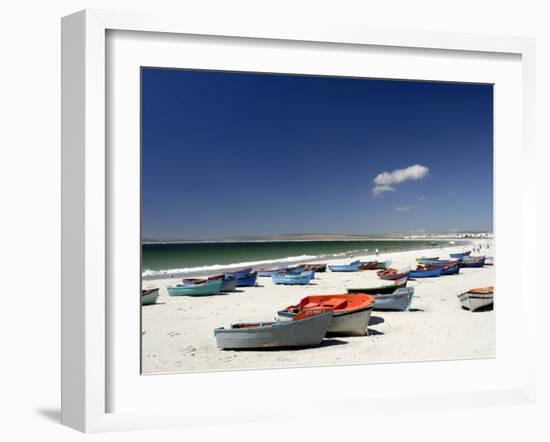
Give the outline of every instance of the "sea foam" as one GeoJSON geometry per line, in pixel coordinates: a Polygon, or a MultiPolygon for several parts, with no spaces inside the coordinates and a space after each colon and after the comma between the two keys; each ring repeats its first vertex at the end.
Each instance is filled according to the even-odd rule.
{"type": "Polygon", "coordinates": [[[256,261],[245,262],[226,264],[219,264],[196,267],[179,268],[158,270],[145,269],[142,273],[142,277],[151,277],[168,276],[176,274],[191,274],[212,272],[226,270],[230,270],[238,268],[255,267],[270,264],[289,263],[315,259],[319,258],[318,256],[310,255],[302,255],[298,256],[292,256],[284,258],[256,261]]]}

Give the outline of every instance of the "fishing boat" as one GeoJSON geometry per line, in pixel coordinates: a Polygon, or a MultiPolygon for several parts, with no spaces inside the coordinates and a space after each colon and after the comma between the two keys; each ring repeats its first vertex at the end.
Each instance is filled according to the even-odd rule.
{"type": "Polygon", "coordinates": [[[368,261],[364,262],[360,262],[359,270],[374,270],[378,269],[378,261],[368,261]]]}
{"type": "Polygon", "coordinates": [[[408,311],[414,294],[414,287],[402,287],[391,293],[383,293],[375,294],[375,303],[373,309],[379,311],[408,311]]]}
{"type": "Polygon", "coordinates": [[[452,260],[422,260],[417,264],[419,264],[426,267],[443,267],[452,266],[456,264],[461,265],[463,261],[462,262],[462,258],[458,258],[460,259],[452,260]]]}
{"type": "Polygon", "coordinates": [[[441,276],[442,270],[442,268],[438,267],[431,268],[427,268],[423,266],[418,266],[417,269],[410,272],[409,275],[410,278],[418,278],[437,277],[441,276]]]}
{"type": "Polygon", "coordinates": [[[485,263],[485,256],[476,256],[474,257],[467,257],[463,258],[462,267],[483,267],[485,263]]]}
{"type": "Polygon", "coordinates": [[[279,316],[288,318],[292,318],[304,311],[315,309],[328,309],[332,310],[333,314],[332,320],[327,331],[330,333],[336,333],[351,336],[364,336],[367,332],[367,328],[374,304],[375,300],[373,296],[365,294],[338,294],[336,295],[318,295],[308,296],[302,299],[298,304],[290,306],[278,312],[279,316]]]}
{"type": "Polygon", "coordinates": [[[222,284],[220,292],[230,292],[236,290],[237,282],[236,278],[230,278],[226,277],[224,274],[211,276],[207,278],[188,278],[182,279],[182,283],[187,285],[201,283],[213,280],[222,280],[222,284]]]}
{"type": "Polygon", "coordinates": [[[440,267],[442,276],[447,275],[459,274],[461,266],[461,265],[457,263],[457,264],[447,266],[443,267],[440,267]]]}
{"type": "Polygon", "coordinates": [[[360,262],[361,261],[357,260],[347,265],[328,265],[329,269],[333,272],[355,272],[359,270],[360,264],[360,262]]]}
{"type": "Polygon", "coordinates": [[[390,269],[382,270],[378,271],[377,274],[378,277],[385,280],[398,280],[404,278],[409,277],[410,271],[406,269],[399,270],[391,268],[390,269]]]}
{"type": "Polygon", "coordinates": [[[280,273],[272,276],[272,281],[274,284],[285,285],[308,285],[313,277],[314,271],[305,271],[298,274],[284,273],[280,273]]]}
{"type": "Polygon", "coordinates": [[[401,288],[406,287],[407,282],[408,278],[406,277],[401,279],[396,280],[391,284],[386,284],[381,286],[364,288],[348,288],[346,292],[350,293],[378,294],[390,294],[401,288]]]}
{"type": "Polygon", "coordinates": [[[490,256],[492,257],[487,257],[486,256],[484,265],[489,266],[493,266],[494,264],[494,257],[490,256]]]}
{"type": "Polygon", "coordinates": [[[153,289],[149,289],[141,290],[141,305],[150,305],[155,304],[159,296],[159,291],[158,287],[153,289]]]}
{"type": "Polygon", "coordinates": [[[246,268],[234,271],[235,272],[229,272],[224,274],[225,277],[229,277],[240,278],[251,274],[252,272],[252,268],[250,267],[248,268],[246,268]]]}
{"type": "Polygon", "coordinates": [[[494,294],[494,287],[486,287],[484,288],[479,288],[470,290],[467,292],[459,294],[458,297],[463,307],[471,311],[475,311],[493,304],[494,294]]]}
{"type": "Polygon", "coordinates": [[[278,273],[284,272],[289,268],[287,267],[276,267],[278,268],[268,269],[261,269],[257,271],[258,277],[270,277],[278,273]]]}
{"type": "MultiPolygon", "coordinates": [[[[307,270],[302,266],[297,266],[295,267],[291,267],[287,269],[284,273],[287,274],[297,275],[302,273],[307,270]]],[[[314,275],[314,271],[309,270],[307,271],[311,271],[314,275]]]]}
{"type": "Polygon", "coordinates": [[[237,287],[244,287],[255,286],[257,282],[257,272],[251,272],[253,273],[244,274],[240,276],[236,276],[235,278],[237,287]]]}
{"type": "Polygon", "coordinates": [[[317,273],[321,273],[326,272],[327,264],[325,263],[320,263],[316,264],[303,264],[304,271],[305,270],[313,270],[317,273]]]}
{"type": "Polygon", "coordinates": [[[290,321],[246,323],[231,324],[230,328],[216,328],[214,332],[218,349],[255,349],[281,347],[309,347],[319,345],[325,336],[333,316],[333,312],[328,309],[302,311],[290,321]]]}
{"type": "Polygon", "coordinates": [[[471,252],[472,251],[466,251],[468,252],[457,253],[449,254],[450,258],[454,258],[454,259],[458,258],[462,258],[470,256],[471,252]]]}
{"type": "Polygon", "coordinates": [[[198,296],[215,295],[219,293],[223,284],[223,279],[216,279],[212,280],[208,280],[204,282],[199,282],[195,283],[190,281],[179,283],[174,286],[170,286],[167,288],[169,296],[198,296]]]}

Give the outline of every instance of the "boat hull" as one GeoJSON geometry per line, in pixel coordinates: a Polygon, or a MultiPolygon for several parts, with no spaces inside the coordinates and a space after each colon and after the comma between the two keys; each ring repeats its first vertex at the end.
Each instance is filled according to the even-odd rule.
{"type": "Polygon", "coordinates": [[[390,294],[376,294],[375,299],[374,310],[381,311],[408,311],[414,294],[414,287],[403,287],[390,294]]]}
{"type": "Polygon", "coordinates": [[[441,268],[441,275],[448,275],[459,274],[460,270],[460,265],[456,264],[456,265],[445,268],[441,268]]]}
{"type": "Polygon", "coordinates": [[[401,284],[387,285],[378,287],[362,288],[348,288],[346,293],[360,293],[371,294],[375,295],[378,294],[389,294],[393,293],[398,289],[406,287],[407,281],[401,284]]]}
{"type": "Polygon", "coordinates": [[[231,292],[236,290],[237,285],[237,281],[236,279],[233,279],[229,280],[223,280],[223,282],[220,291],[223,292],[231,292]]]}
{"type": "MultiPolygon", "coordinates": [[[[334,312],[331,322],[326,333],[330,333],[349,336],[363,336],[368,334],[368,325],[372,311],[372,305],[368,307],[348,312],[334,312]]],[[[278,312],[278,316],[285,318],[293,318],[297,313],[284,310],[278,312]]]]}
{"type": "Polygon", "coordinates": [[[377,275],[380,279],[387,280],[397,280],[410,277],[410,272],[396,273],[380,273],[381,272],[377,273],[377,275]]]}
{"type": "Polygon", "coordinates": [[[281,268],[266,270],[259,270],[257,273],[259,278],[260,277],[271,277],[276,274],[286,272],[287,268],[285,267],[281,267],[281,268]]]}
{"type": "Polygon", "coordinates": [[[312,270],[316,272],[322,273],[326,272],[327,264],[323,264],[325,263],[321,264],[304,264],[304,268],[307,272],[307,270],[312,270]]]}
{"type": "Polygon", "coordinates": [[[147,290],[148,293],[141,296],[141,305],[150,305],[155,304],[159,296],[159,289],[154,289],[152,290],[147,290]]]}
{"type": "Polygon", "coordinates": [[[449,254],[450,258],[454,259],[458,258],[462,258],[470,256],[471,252],[472,251],[468,251],[468,252],[461,253],[457,253],[449,254]]]}
{"type": "Polygon", "coordinates": [[[255,286],[257,282],[257,272],[253,273],[236,277],[236,287],[244,287],[255,286]]]}
{"type": "Polygon", "coordinates": [[[358,265],[330,265],[328,266],[332,273],[333,272],[355,272],[359,271],[360,265],[361,264],[356,264],[358,265]]]}
{"type": "Polygon", "coordinates": [[[471,258],[468,260],[465,259],[462,264],[462,267],[470,268],[477,267],[483,267],[485,264],[485,257],[481,257],[483,258],[471,258]]]}
{"type": "Polygon", "coordinates": [[[372,306],[365,309],[348,313],[335,313],[327,331],[329,333],[350,336],[363,336],[368,334],[368,325],[372,311],[372,306]]]}
{"type": "Polygon", "coordinates": [[[489,295],[478,295],[470,293],[461,293],[458,297],[463,307],[471,311],[475,311],[489,306],[493,304],[493,294],[489,295]]]}
{"type": "Polygon", "coordinates": [[[312,278],[314,272],[310,271],[311,272],[305,272],[301,274],[297,275],[289,274],[280,274],[272,276],[272,283],[279,285],[308,285],[312,278]]]}
{"type": "Polygon", "coordinates": [[[420,278],[437,277],[441,276],[442,272],[442,268],[435,268],[437,269],[428,270],[416,271],[412,271],[409,273],[409,277],[412,278],[420,278]]]}
{"type": "Polygon", "coordinates": [[[169,287],[167,288],[169,296],[203,296],[216,295],[219,293],[223,283],[223,279],[216,279],[203,284],[193,284],[178,286],[169,287]]]}
{"type": "MultiPolygon", "coordinates": [[[[320,344],[324,338],[333,316],[332,312],[328,312],[296,321],[284,321],[278,322],[262,323],[267,326],[252,328],[228,328],[230,329],[221,328],[215,329],[214,332],[218,348],[223,349],[254,349],[284,347],[308,347],[320,344]]],[[[249,325],[246,323],[237,325],[249,325]]]]}

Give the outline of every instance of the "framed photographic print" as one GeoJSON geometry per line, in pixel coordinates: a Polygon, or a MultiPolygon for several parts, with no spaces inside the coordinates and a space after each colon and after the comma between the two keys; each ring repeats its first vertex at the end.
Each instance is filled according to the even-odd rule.
{"type": "MultiPolygon", "coordinates": [[[[534,382],[531,347],[510,328],[534,295],[533,283],[517,267],[518,255],[528,256],[534,246],[532,197],[507,177],[531,159],[534,82],[533,42],[529,39],[309,26],[298,29],[238,23],[220,24],[138,14],[84,11],[63,19],[63,423],[83,431],[256,421],[314,416],[333,400],[340,415],[364,414],[369,405],[355,406],[375,397],[377,409],[398,410],[415,406],[451,408],[531,401],[534,382]],[[311,388],[344,378],[342,388],[311,388]],[[290,403],[279,393],[290,389],[296,394],[290,403]],[[266,384],[271,392],[265,404],[266,384]]],[[[524,333],[536,333],[531,320],[524,333]]]]}

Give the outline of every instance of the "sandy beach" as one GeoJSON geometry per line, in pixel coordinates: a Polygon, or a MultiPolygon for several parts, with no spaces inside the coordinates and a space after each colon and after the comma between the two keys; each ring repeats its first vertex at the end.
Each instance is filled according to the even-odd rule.
{"type": "MultiPolygon", "coordinates": [[[[309,286],[288,286],[274,285],[270,278],[258,278],[258,286],[239,288],[237,292],[205,297],[168,297],[166,287],[175,284],[179,279],[143,280],[143,288],[160,287],[160,295],[156,304],[142,307],[142,373],[202,371],[397,362],[494,357],[494,310],[470,312],[461,308],[457,295],[472,288],[494,285],[494,267],[486,266],[482,268],[462,268],[459,275],[412,280],[407,285],[416,288],[409,312],[372,312],[367,336],[326,338],[319,347],[293,350],[230,351],[217,349],[213,330],[218,327],[226,327],[235,322],[277,320],[277,311],[309,295],[346,293],[346,288],[377,286],[385,282],[378,278],[375,271],[364,271],[349,273],[318,273],[309,286]]],[[[463,246],[380,254],[379,260],[391,259],[393,268],[416,267],[415,257],[426,255],[448,259],[448,254],[470,249],[463,246]]],[[[479,255],[494,256],[492,240],[476,240],[474,244],[484,244],[479,255]]],[[[330,260],[328,264],[345,264],[350,262],[350,258],[330,260]]],[[[371,256],[356,256],[363,260],[373,260],[371,256]]]]}

